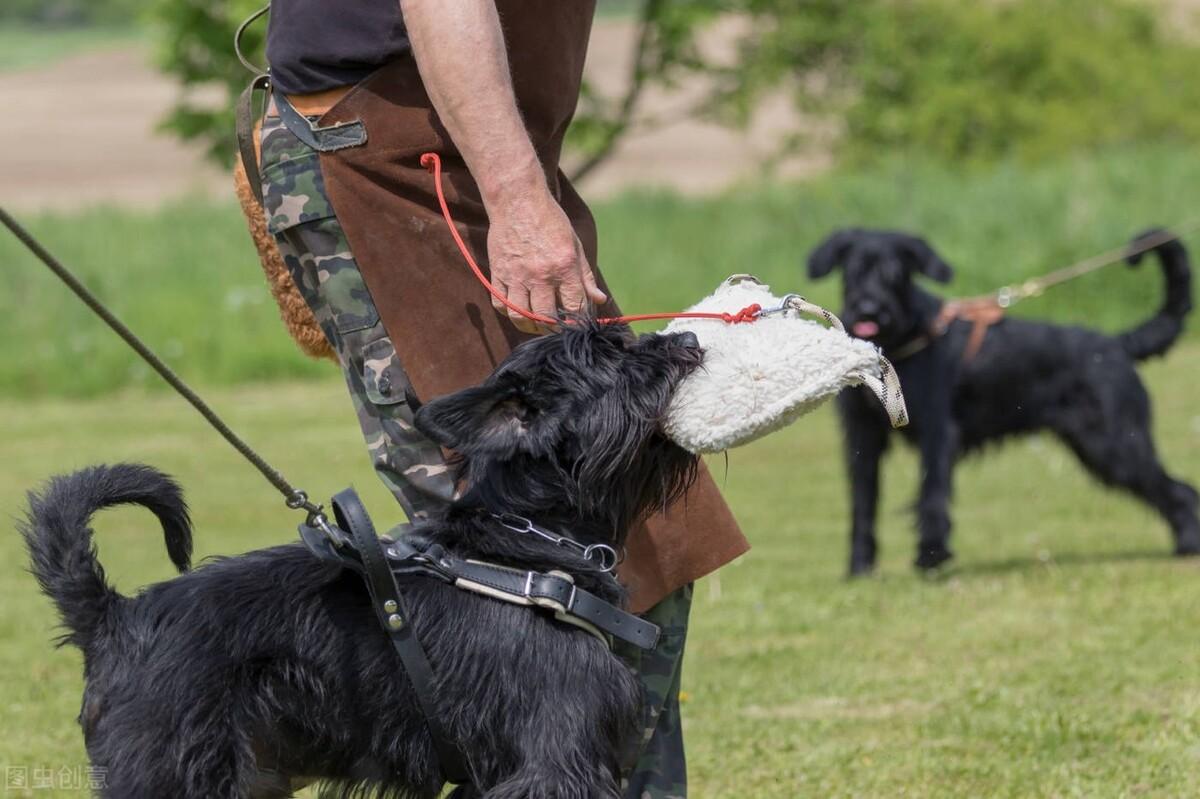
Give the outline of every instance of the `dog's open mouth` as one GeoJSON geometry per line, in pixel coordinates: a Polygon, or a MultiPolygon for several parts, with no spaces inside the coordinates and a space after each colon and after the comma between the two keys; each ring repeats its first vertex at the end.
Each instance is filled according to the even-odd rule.
{"type": "Polygon", "coordinates": [[[853,324],[851,329],[854,335],[860,338],[867,339],[872,338],[878,334],[880,329],[877,322],[869,320],[861,320],[853,324]]]}

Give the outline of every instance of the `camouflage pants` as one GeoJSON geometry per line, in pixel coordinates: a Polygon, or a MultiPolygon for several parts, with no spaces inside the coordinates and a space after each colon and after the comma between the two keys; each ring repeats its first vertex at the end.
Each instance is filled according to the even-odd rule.
{"type": "MultiPolygon", "coordinates": [[[[453,498],[454,484],[439,447],[418,432],[412,423],[411,388],[326,194],[318,153],[299,140],[275,117],[267,117],[262,128],[261,174],[267,220],[293,280],[337,353],[375,470],[411,520],[424,517],[453,498]]],[[[626,795],[629,799],[680,799],[686,796],[686,775],[678,699],[681,667],[692,593],[690,585],[670,595],[644,615],[663,629],[662,639],[655,650],[648,652],[629,646],[616,649],[640,675],[646,697],[644,733],[634,767],[628,775],[626,795]]]]}

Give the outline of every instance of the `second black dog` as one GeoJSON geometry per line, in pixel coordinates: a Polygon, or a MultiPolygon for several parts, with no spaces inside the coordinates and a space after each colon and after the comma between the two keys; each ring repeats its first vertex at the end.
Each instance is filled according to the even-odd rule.
{"type": "MultiPolygon", "coordinates": [[[[1166,281],[1166,300],[1156,315],[1132,330],[1113,336],[1083,328],[1008,318],[983,329],[964,319],[939,319],[944,301],[916,286],[913,279],[917,274],[945,284],[953,276],[950,266],[922,239],[899,233],[853,229],[832,234],[808,257],[808,276],[819,279],[841,265],[844,279],[843,319],[851,332],[880,346],[893,361],[902,384],[912,423],[901,431],[920,451],[921,479],[916,509],[919,538],[915,565],[932,569],[951,558],[949,501],[953,465],[959,456],[977,450],[986,442],[1042,429],[1054,432],[1101,482],[1127,490],[1157,510],[1170,525],[1177,555],[1200,554],[1200,523],[1197,519],[1197,493],[1191,486],[1171,477],[1160,464],[1150,432],[1150,401],[1134,367],[1136,362],[1165,352],[1178,337],[1191,306],[1191,277],[1187,252],[1177,239],[1155,247],[1166,281]]],[[[890,425],[878,403],[863,389],[842,392],[838,400],[852,491],[850,574],[871,571],[878,555],[875,530],[880,460],[888,445],[890,425]]]]}
{"type": "MultiPolygon", "coordinates": [[[[59,608],[70,642],[85,654],[85,689],[80,719],[90,760],[107,775],[106,796],[124,799],[262,799],[290,796],[298,781],[326,780],[326,796],[437,797],[443,777],[418,703],[359,576],[317,559],[299,543],[216,560],[129,598],[109,586],[93,548],[87,519],[100,508],[122,503],[143,504],[161,519],[171,560],[184,571],[192,544],[186,508],[174,482],[146,466],[96,467],[54,480],[32,502],[25,534],[38,582],[59,608]]],[[[506,529],[492,513],[517,514],[581,543],[620,547],[633,521],[679,496],[694,475],[697,460],[659,433],[659,421],[678,382],[702,362],[692,333],[635,338],[613,326],[580,323],[520,346],[483,385],[428,402],[415,416],[418,428],[460,454],[465,493],[442,517],[423,523],[419,531],[457,556],[538,571],[567,571],[579,587],[617,603],[621,592],[615,579],[572,550],[506,529]]],[[[641,695],[634,674],[597,637],[542,614],[432,580],[416,580],[405,593],[414,629],[433,666],[436,711],[468,761],[474,787],[485,799],[618,798],[619,757],[637,735],[641,695]]]]}

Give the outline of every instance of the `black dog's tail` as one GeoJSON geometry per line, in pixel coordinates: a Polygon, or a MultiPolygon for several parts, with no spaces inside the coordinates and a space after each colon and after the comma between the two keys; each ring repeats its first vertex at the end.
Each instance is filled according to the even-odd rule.
{"type": "MultiPolygon", "coordinates": [[[[1192,308],[1191,273],[1188,253],[1179,239],[1172,239],[1154,247],[1147,252],[1155,252],[1161,264],[1165,280],[1166,294],[1164,302],[1157,314],[1133,329],[1119,335],[1118,339],[1132,359],[1141,360],[1165,353],[1181,334],[1185,318],[1192,308]]],[[[1161,238],[1168,233],[1162,230],[1150,230],[1136,237],[1133,242],[1134,247],[1152,237],[1161,238]]],[[[1145,253],[1140,253],[1127,259],[1130,265],[1136,266],[1145,253]]]]}
{"type": "Polygon", "coordinates": [[[130,503],[144,506],[157,516],[162,526],[170,560],[181,572],[189,569],[192,546],[190,521],[180,488],[171,478],[147,466],[131,464],[92,467],[67,475],[53,478],[41,492],[28,494],[30,507],[26,522],[19,527],[30,553],[33,572],[43,592],[55,602],[67,632],[60,641],[84,648],[102,626],[120,596],[107,582],[92,541],[92,532],[88,525],[91,516],[101,508],[130,503]]]}

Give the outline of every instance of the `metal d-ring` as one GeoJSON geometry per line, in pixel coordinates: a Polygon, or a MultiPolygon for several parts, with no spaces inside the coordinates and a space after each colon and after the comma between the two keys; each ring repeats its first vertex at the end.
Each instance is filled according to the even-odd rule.
{"type": "Polygon", "coordinates": [[[618,556],[614,548],[605,544],[592,544],[585,547],[583,551],[584,558],[590,560],[595,560],[592,553],[600,553],[600,557],[598,561],[598,567],[600,571],[607,572],[612,572],[618,563],[618,556]]]}

